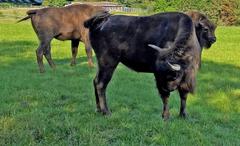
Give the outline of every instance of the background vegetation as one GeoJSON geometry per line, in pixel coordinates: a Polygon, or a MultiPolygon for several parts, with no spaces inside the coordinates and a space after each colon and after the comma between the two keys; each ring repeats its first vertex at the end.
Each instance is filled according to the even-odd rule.
{"type": "MultiPolygon", "coordinates": [[[[190,10],[198,10],[206,14],[215,22],[220,25],[240,25],[240,0],[109,0],[107,1],[114,2],[115,2],[123,5],[127,7],[132,7],[141,8],[145,10],[149,13],[163,12],[168,11],[182,11],[184,12],[190,10]]],[[[73,1],[82,1],[80,0],[44,0],[43,5],[46,6],[63,6],[68,3],[66,2],[73,1]]],[[[5,3],[0,3],[0,7],[11,7],[12,5],[17,6],[19,6],[15,4],[5,3]]],[[[83,2],[90,1],[88,2],[97,1],[103,1],[101,0],[82,0],[83,2]]]]}
{"type": "Polygon", "coordinates": [[[187,106],[189,117],[185,120],[178,118],[179,106],[179,98],[177,93],[173,92],[169,100],[170,104],[171,120],[164,122],[161,118],[162,104],[156,89],[153,76],[152,74],[137,73],[130,70],[120,64],[117,69],[109,86],[107,91],[109,106],[112,111],[112,117],[103,117],[102,115],[95,113],[95,99],[92,81],[96,72],[96,68],[88,68],[85,52],[81,43],[78,59],[78,64],[74,67],[70,67],[71,54],[69,41],[62,42],[54,40],[52,43],[52,54],[57,67],[56,71],[51,70],[45,60],[46,73],[39,74],[36,61],[35,50],[38,45],[38,41],[29,21],[16,24],[16,18],[24,16],[26,9],[10,9],[6,10],[0,10],[1,15],[0,18],[0,145],[96,145],[100,146],[113,145],[202,145],[239,145],[240,141],[240,80],[239,76],[240,68],[239,48],[240,32],[240,28],[233,26],[229,27],[219,26],[216,33],[217,41],[210,49],[203,52],[202,67],[198,75],[197,90],[195,95],[189,96],[187,106]]]}
{"type": "Polygon", "coordinates": [[[149,9],[147,10],[156,12],[175,11],[182,11],[184,12],[190,10],[197,10],[202,12],[209,16],[212,20],[219,24],[224,25],[239,25],[240,23],[240,1],[238,0],[115,0],[118,2],[130,7],[140,7],[144,9],[149,9]]]}

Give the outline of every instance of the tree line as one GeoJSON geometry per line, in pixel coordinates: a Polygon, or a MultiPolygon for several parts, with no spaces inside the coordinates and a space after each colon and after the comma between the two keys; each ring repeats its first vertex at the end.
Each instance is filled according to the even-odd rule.
{"type": "MultiPolygon", "coordinates": [[[[160,12],[175,11],[180,11],[184,12],[190,10],[197,10],[203,12],[215,22],[221,25],[240,25],[240,0],[108,0],[106,1],[112,2],[116,2],[123,5],[127,7],[131,7],[140,8],[147,10],[147,12],[152,13],[160,12]]],[[[53,5],[60,5],[66,2],[66,0],[44,0],[45,5],[46,4],[53,5]]],[[[102,0],[81,0],[85,2],[87,1],[91,2],[104,1],[102,0]]],[[[70,1],[82,1],[80,0],[67,0],[70,1]]]]}
{"type": "MultiPolygon", "coordinates": [[[[205,14],[216,23],[222,25],[240,25],[240,0],[104,0],[105,1],[114,2],[118,3],[127,7],[141,8],[143,9],[148,13],[166,12],[169,11],[180,11],[185,12],[189,10],[197,10],[202,12],[205,14]]],[[[44,6],[62,6],[70,2],[71,1],[95,2],[99,2],[104,1],[102,0],[44,0],[43,3],[44,6]]]]}

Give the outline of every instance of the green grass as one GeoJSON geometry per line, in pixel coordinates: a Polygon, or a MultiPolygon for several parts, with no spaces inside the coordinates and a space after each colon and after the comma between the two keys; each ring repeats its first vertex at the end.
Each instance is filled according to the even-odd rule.
{"type": "Polygon", "coordinates": [[[14,19],[0,19],[0,145],[205,145],[239,145],[240,141],[240,57],[239,49],[240,43],[240,27],[218,27],[216,34],[218,39],[216,44],[209,50],[204,50],[203,54],[202,67],[198,75],[198,81],[196,94],[188,97],[187,108],[189,116],[186,120],[178,118],[179,106],[179,98],[177,93],[173,93],[170,99],[171,119],[165,122],[161,119],[162,105],[155,86],[153,75],[134,72],[121,65],[117,69],[109,85],[107,94],[109,106],[112,111],[112,116],[108,117],[95,113],[95,98],[93,90],[92,81],[96,72],[96,68],[88,68],[82,43],[78,57],[78,63],[76,67],[70,67],[71,54],[70,49],[70,42],[52,41],[52,49],[53,58],[57,66],[55,71],[51,70],[45,60],[46,73],[42,74],[39,73],[36,61],[35,52],[38,42],[29,21],[16,24],[14,19]]]}

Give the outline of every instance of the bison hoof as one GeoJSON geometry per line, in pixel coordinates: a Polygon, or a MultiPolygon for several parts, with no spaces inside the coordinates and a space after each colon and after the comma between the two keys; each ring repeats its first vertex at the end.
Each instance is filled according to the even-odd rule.
{"type": "Polygon", "coordinates": [[[70,66],[76,66],[76,62],[71,62],[70,66]]]}
{"type": "Polygon", "coordinates": [[[101,113],[105,116],[110,116],[111,114],[112,113],[108,110],[102,110],[101,113]]]}
{"type": "Polygon", "coordinates": [[[56,70],[56,65],[51,65],[51,68],[54,70],[56,70]]]}
{"type": "Polygon", "coordinates": [[[90,67],[94,67],[94,64],[92,62],[88,62],[88,66],[90,67]]]}
{"type": "Polygon", "coordinates": [[[100,108],[96,108],[95,112],[100,113],[101,113],[101,109],[100,108]]]}
{"type": "Polygon", "coordinates": [[[40,73],[44,73],[46,71],[44,69],[40,69],[39,71],[40,73]]]}
{"type": "Polygon", "coordinates": [[[162,116],[163,120],[168,120],[170,117],[170,113],[169,112],[166,112],[162,113],[162,116]]]}
{"type": "Polygon", "coordinates": [[[183,112],[178,115],[182,118],[187,118],[187,113],[185,112],[183,112]]]}

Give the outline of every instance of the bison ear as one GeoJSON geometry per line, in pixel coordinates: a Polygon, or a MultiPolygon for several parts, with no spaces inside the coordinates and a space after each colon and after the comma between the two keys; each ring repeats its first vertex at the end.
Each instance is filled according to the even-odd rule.
{"type": "Polygon", "coordinates": [[[195,29],[197,30],[201,30],[202,29],[202,25],[198,22],[196,23],[195,24],[195,29]]]}
{"type": "Polygon", "coordinates": [[[195,21],[195,27],[198,29],[202,29],[204,25],[202,21],[203,21],[203,20],[202,16],[196,23],[195,21]]]}

